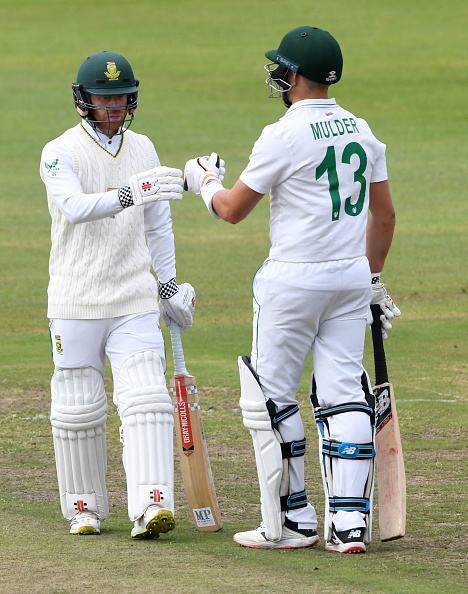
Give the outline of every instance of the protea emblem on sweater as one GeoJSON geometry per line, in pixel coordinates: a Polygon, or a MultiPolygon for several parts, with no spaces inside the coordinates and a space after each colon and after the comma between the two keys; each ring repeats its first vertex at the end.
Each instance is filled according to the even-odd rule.
{"type": "Polygon", "coordinates": [[[118,71],[115,62],[107,62],[107,72],[105,72],[106,77],[110,80],[118,80],[118,79],[120,75],[121,71],[118,71]]]}

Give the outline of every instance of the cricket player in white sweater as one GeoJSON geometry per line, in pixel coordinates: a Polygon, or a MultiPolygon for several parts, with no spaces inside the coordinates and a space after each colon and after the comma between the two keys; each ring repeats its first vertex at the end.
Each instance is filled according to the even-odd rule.
{"type": "Polygon", "coordinates": [[[308,501],[304,483],[304,459],[306,439],[296,397],[307,356],[312,352],[314,371],[311,382],[311,398],[319,431],[320,459],[326,499],[324,529],[327,550],[345,553],[364,553],[371,536],[374,451],[374,414],[370,383],[362,364],[369,305],[376,302],[381,305],[383,333],[391,328],[390,321],[400,314],[379,278],[392,241],[395,215],[387,178],[385,145],[375,138],[368,125],[328,97],[329,86],[341,80],[343,61],[339,44],[327,31],[305,25],[287,33],[276,50],[267,52],[271,96],[281,97],[289,111],[277,122],[266,127],[255,144],[248,165],[232,189],[224,189],[218,175],[217,154],[188,161],[185,170],[186,189],[201,194],[212,216],[236,224],[247,216],[266,193],[270,193],[270,254],[253,279],[253,343],[251,357],[239,357],[242,414],[253,440],[261,494],[262,525],[256,530],[236,534],[233,540],[241,546],[261,548],[310,548],[318,543],[316,511],[308,501]]]}
{"type": "Polygon", "coordinates": [[[192,326],[196,294],[190,284],[177,285],[174,241],[169,201],[182,199],[182,170],[161,166],[155,149],[149,138],[128,129],[137,107],[138,84],[128,60],[115,52],[103,51],[91,55],[84,60],[72,85],[75,106],[82,121],[45,146],[41,156],[40,174],[47,190],[48,205],[52,221],[48,295],[48,312],[55,370],[51,383],[51,420],[62,511],[72,534],[100,534],[100,524],[109,514],[106,484],[106,434],[107,400],[104,388],[105,356],[109,357],[114,381],[113,399],[121,420],[121,437],[127,484],[129,518],[135,523],[130,535],[136,539],[153,538],[174,529],[173,460],[173,406],[166,387],[164,342],[159,324],[160,312],[165,325],[175,320],[183,333],[192,326]],[[157,275],[157,281],[150,272],[151,266],[157,275]]]}

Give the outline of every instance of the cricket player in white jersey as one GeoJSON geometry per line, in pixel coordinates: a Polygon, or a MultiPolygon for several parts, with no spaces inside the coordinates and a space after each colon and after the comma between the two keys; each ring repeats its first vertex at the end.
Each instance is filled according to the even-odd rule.
{"type": "Polygon", "coordinates": [[[105,354],[110,360],[114,382],[113,398],[121,420],[121,437],[127,484],[129,518],[135,523],[130,535],[136,539],[153,538],[174,529],[173,462],[173,406],[166,387],[164,342],[159,324],[160,313],[167,326],[174,319],[183,333],[192,326],[196,295],[191,285],[176,283],[175,251],[169,200],[181,200],[183,190],[182,170],[161,166],[155,149],[149,138],[128,129],[137,107],[138,85],[129,62],[118,53],[103,51],[87,56],[79,69],[77,80],[72,86],[75,106],[82,121],[45,146],[41,156],[40,174],[47,190],[48,205],[52,221],[48,295],[48,311],[55,369],[51,384],[51,419],[62,513],[70,524],[70,534],[94,535],[100,533],[100,522],[108,518],[106,436],[107,400],[104,386],[105,354]],[[150,271],[152,265],[157,281],[150,271]]]}
{"type": "Polygon", "coordinates": [[[391,320],[400,314],[379,278],[393,238],[395,215],[387,179],[385,145],[375,138],[366,122],[339,106],[328,94],[329,87],[341,79],[343,61],[339,44],[327,31],[305,25],[287,33],[276,50],[267,52],[271,96],[280,96],[289,111],[277,122],[266,127],[255,144],[249,163],[232,189],[224,189],[218,175],[218,155],[188,160],[184,173],[187,189],[201,194],[212,216],[236,224],[247,216],[266,193],[270,192],[270,254],[253,279],[253,341],[251,357],[239,357],[242,414],[253,440],[261,494],[262,523],[259,529],[235,534],[234,541],[241,546],[263,548],[310,548],[318,543],[316,509],[308,502],[304,484],[305,435],[296,397],[307,356],[312,351],[314,370],[311,380],[311,398],[319,431],[320,455],[326,502],[324,526],[326,549],[343,553],[364,552],[371,536],[373,468],[373,404],[370,383],[362,364],[365,338],[371,303],[381,304],[383,332],[391,328],[391,320]]]}

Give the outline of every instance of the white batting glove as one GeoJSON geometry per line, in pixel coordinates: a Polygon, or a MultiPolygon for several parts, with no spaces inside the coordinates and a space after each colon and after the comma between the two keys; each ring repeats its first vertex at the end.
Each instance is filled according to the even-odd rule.
{"type": "Polygon", "coordinates": [[[201,195],[211,215],[215,218],[220,218],[214,210],[212,204],[213,195],[218,191],[224,189],[222,183],[225,173],[225,162],[221,159],[217,153],[212,153],[210,157],[204,156],[189,160],[186,164],[184,174],[184,189],[199,195],[201,195]]]}
{"type": "Polygon", "coordinates": [[[120,202],[124,208],[133,205],[140,205],[152,202],[164,200],[181,200],[183,196],[183,187],[182,170],[163,166],[152,169],[129,177],[129,185],[119,189],[118,194],[120,202]]]}
{"type": "Polygon", "coordinates": [[[200,195],[202,184],[206,183],[205,178],[211,174],[219,181],[222,182],[226,171],[225,168],[225,163],[223,159],[221,159],[217,153],[212,153],[210,157],[204,156],[189,160],[185,165],[184,178],[184,190],[200,195]]]}
{"type": "MultiPolygon", "coordinates": [[[[382,333],[382,337],[385,341],[388,337],[387,332],[392,329],[391,321],[396,317],[400,316],[401,312],[387,292],[384,284],[380,282],[380,273],[372,274],[372,296],[370,305],[379,305],[383,314],[380,317],[382,333]]],[[[371,310],[369,305],[367,313],[367,318],[366,322],[369,327],[373,322],[373,318],[371,310]]]]}
{"type": "Polygon", "coordinates": [[[174,321],[179,327],[181,334],[192,328],[196,299],[195,289],[188,282],[177,286],[176,279],[172,280],[163,284],[158,282],[158,286],[160,298],[159,304],[161,318],[166,327],[170,327],[171,321],[174,321]]]}

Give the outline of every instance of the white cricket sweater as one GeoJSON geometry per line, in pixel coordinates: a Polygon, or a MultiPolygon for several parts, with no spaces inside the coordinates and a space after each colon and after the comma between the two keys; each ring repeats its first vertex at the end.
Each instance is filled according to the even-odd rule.
{"type": "MultiPolygon", "coordinates": [[[[100,319],[158,310],[156,281],[150,271],[151,259],[144,233],[144,207],[130,207],[115,215],[94,221],[76,224],[71,224],[54,202],[48,195],[49,210],[52,218],[51,237],[52,243],[49,264],[48,317],[64,319],[100,319]]],[[[131,175],[154,167],[154,149],[150,140],[145,136],[129,131],[125,132],[121,148],[116,158],[107,152],[78,124],[56,140],[69,152],[73,160],[73,169],[79,179],[85,194],[104,192],[126,185],[131,175]]]]}

